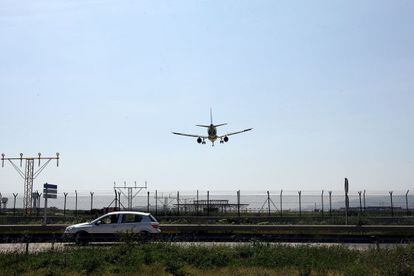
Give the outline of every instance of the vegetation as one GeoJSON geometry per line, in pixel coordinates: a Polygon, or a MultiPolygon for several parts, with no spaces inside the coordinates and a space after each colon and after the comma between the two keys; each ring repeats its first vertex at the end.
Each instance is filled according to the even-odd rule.
{"type": "Polygon", "coordinates": [[[139,244],[132,241],[125,241],[121,244],[108,247],[99,246],[79,247],[68,246],[62,251],[52,251],[26,255],[15,253],[7,253],[0,255],[0,270],[3,275],[21,274],[36,275],[53,275],[106,274],[175,275],[215,275],[219,274],[242,275],[274,275],[278,274],[291,275],[414,275],[414,245],[389,249],[372,248],[365,251],[351,250],[340,246],[330,247],[323,247],[301,246],[296,247],[256,243],[232,246],[190,245],[177,245],[165,243],[153,243],[139,244]]]}

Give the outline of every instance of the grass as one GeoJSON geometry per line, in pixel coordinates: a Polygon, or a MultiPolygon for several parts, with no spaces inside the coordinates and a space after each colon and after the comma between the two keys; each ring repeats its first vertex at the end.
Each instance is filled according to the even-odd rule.
{"type": "Polygon", "coordinates": [[[235,275],[414,275],[414,245],[389,249],[371,249],[364,251],[353,250],[342,247],[321,247],[301,246],[295,247],[254,243],[248,245],[224,246],[215,246],[177,245],[165,243],[155,243],[139,244],[132,242],[127,242],[109,247],[96,246],[84,247],[68,247],[64,251],[54,252],[50,251],[28,255],[14,253],[0,254],[0,274],[7,275],[17,274],[38,275],[125,274],[158,275],[216,275],[220,274],[235,275]]]}

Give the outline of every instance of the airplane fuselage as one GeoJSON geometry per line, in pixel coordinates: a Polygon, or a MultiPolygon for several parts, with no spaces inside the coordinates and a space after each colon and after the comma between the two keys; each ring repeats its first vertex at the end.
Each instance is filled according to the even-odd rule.
{"type": "Polygon", "coordinates": [[[215,140],[217,140],[218,136],[217,138],[217,131],[216,127],[212,124],[211,124],[208,129],[208,138],[213,144],[215,140]]]}

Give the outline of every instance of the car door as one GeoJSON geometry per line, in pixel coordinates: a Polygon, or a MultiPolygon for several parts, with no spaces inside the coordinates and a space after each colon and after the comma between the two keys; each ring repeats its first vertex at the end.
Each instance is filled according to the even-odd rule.
{"type": "Polygon", "coordinates": [[[95,223],[93,227],[93,233],[96,234],[112,234],[117,232],[119,216],[118,214],[110,214],[108,215],[103,217],[97,221],[95,223]]]}
{"type": "Polygon", "coordinates": [[[122,217],[121,224],[120,228],[122,232],[128,232],[137,233],[141,232],[140,223],[142,219],[142,216],[137,214],[123,214],[122,217]]]}

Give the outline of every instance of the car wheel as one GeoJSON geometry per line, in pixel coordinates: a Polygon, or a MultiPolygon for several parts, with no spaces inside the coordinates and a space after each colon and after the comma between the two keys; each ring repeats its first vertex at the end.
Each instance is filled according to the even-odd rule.
{"type": "Polygon", "coordinates": [[[139,233],[139,237],[142,242],[147,242],[151,240],[151,234],[149,232],[145,231],[139,233]]]}
{"type": "Polygon", "coordinates": [[[89,242],[89,234],[86,232],[83,231],[81,232],[76,233],[75,238],[75,243],[78,245],[87,245],[89,242]]]}

